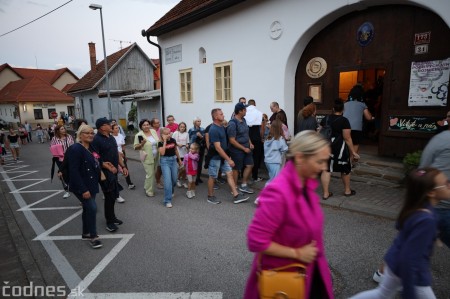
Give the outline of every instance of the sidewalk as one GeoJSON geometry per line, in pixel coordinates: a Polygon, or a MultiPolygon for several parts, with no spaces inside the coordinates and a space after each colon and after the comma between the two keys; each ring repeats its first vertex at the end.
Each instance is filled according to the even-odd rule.
{"type": "MultiPolygon", "coordinates": [[[[388,158],[376,157],[362,154],[360,163],[353,171],[351,179],[351,188],[356,191],[356,196],[347,197],[343,195],[343,187],[339,174],[333,174],[330,186],[330,190],[334,195],[327,200],[322,200],[321,203],[326,206],[330,206],[387,218],[392,219],[396,218],[402,204],[404,189],[398,182],[401,178],[402,170],[398,169],[402,166],[399,163],[388,158]]],[[[126,145],[126,151],[127,157],[131,160],[139,161],[139,152],[133,149],[132,145],[126,145]]],[[[253,184],[252,187],[257,192],[263,189],[266,180],[253,184]]],[[[260,169],[261,177],[269,178],[265,170],[260,169]]],[[[202,169],[202,176],[207,177],[207,170],[202,169]]],[[[322,193],[321,187],[317,192],[322,193]]]]}

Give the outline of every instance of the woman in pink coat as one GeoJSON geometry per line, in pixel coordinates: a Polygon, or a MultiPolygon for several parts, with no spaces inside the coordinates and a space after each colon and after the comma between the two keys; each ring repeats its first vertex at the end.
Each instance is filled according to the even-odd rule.
{"type": "Polygon", "coordinates": [[[269,269],[300,262],[307,266],[306,277],[306,298],[319,299],[325,298],[330,299],[334,298],[332,290],[331,275],[325,255],[323,240],[323,214],[319,204],[319,197],[315,191],[319,184],[317,178],[320,172],[327,169],[330,152],[329,142],[313,131],[304,131],[297,134],[289,146],[286,165],[279,174],[259,195],[259,203],[247,233],[249,250],[255,254],[250,274],[245,291],[245,299],[259,299],[257,277],[257,266],[258,256],[262,254],[261,264],[263,269],[269,269]]]}

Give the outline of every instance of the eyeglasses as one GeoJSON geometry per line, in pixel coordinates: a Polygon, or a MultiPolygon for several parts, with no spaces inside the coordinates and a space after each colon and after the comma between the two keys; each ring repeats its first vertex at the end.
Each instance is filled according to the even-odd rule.
{"type": "Polygon", "coordinates": [[[95,135],[95,133],[93,132],[80,132],[83,134],[91,135],[95,135]]]}
{"type": "Polygon", "coordinates": [[[450,182],[449,180],[445,183],[447,184],[437,186],[432,189],[434,189],[449,188],[450,190],[450,182]]]}

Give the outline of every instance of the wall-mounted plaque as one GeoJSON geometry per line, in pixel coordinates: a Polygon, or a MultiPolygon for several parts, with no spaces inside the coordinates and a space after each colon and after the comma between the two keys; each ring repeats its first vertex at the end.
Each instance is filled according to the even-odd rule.
{"type": "Polygon", "coordinates": [[[274,21],[270,26],[270,37],[275,40],[279,39],[281,36],[283,32],[283,28],[280,22],[278,21],[274,21]]]}
{"type": "Polygon", "coordinates": [[[311,78],[319,78],[326,72],[327,68],[327,64],[325,60],[323,58],[319,57],[314,57],[316,58],[312,58],[307,64],[306,67],[306,71],[307,75],[311,78]]]}
{"type": "Polygon", "coordinates": [[[165,63],[168,64],[179,62],[183,61],[182,60],[182,44],[167,48],[164,49],[165,61],[165,63]]]}
{"type": "Polygon", "coordinates": [[[315,104],[316,103],[322,103],[322,84],[320,83],[311,83],[313,84],[308,84],[308,95],[312,97],[315,104]]]}
{"type": "Polygon", "coordinates": [[[365,22],[358,28],[357,33],[356,39],[360,46],[364,47],[368,45],[373,40],[374,36],[374,26],[369,22],[365,22]]]}

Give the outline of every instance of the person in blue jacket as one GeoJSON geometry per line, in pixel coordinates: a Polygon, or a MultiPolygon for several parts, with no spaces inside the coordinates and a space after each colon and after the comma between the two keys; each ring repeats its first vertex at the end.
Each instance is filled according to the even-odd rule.
{"type": "Polygon", "coordinates": [[[81,125],[77,132],[77,142],[68,148],[69,168],[69,190],[78,198],[82,205],[83,210],[82,215],[82,239],[89,240],[92,248],[96,249],[103,246],[97,234],[96,225],[96,216],[97,208],[95,200],[96,193],[99,193],[100,165],[99,156],[91,145],[94,137],[94,131],[89,125],[81,125]]]}
{"type": "Polygon", "coordinates": [[[432,279],[430,265],[430,258],[437,235],[437,218],[433,207],[441,201],[450,198],[450,182],[444,173],[434,168],[424,168],[414,170],[408,175],[406,185],[407,189],[403,206],[397,219],[396,226],[399,232],[393,243],[387,252],[384,259],[384,278],[377,288],[372,290],[363,292],[351,297],[351,299],[380,298],[394,298],[402,286],[402,298],[411,299],[432,299],[436,298],[431,287],[432,279]]]}

